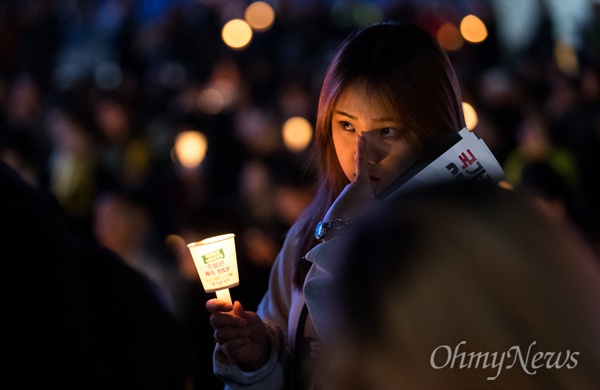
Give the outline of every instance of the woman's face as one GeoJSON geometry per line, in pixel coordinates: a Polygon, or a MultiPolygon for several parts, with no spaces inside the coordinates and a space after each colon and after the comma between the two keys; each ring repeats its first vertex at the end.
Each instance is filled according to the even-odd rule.
{"type": "Polygon", "coordinates": [[[387,187],[397,176],[408,168],[417,158],[413,147],[409,146],[404,137],[405,131],[402,124],[393,119],[391,115],[376,101],[365,94],[362,89],[350,86],[339,97],[334,107],[332,119],[332,136],[337,157],[345,174],[350,181],[354,181],[355,175],[355,168],[356,136],[361,135],[365,138],[367,147],[367,159],[369,166],[369,173],[374,193],[377,194],[387,187]]]}

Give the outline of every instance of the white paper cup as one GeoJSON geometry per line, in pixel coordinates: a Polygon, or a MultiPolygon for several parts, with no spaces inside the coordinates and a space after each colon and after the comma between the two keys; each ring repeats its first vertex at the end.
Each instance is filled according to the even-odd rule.
{"type": "Polygon", "coordinates": [[[190,243],[186,246],[189,248],[199,275],[204,289],[209,293],[239,285],[239,280],[236,251],[235,247],[234,234],[230,233],[204,239],[200,241],[190,243]]]}

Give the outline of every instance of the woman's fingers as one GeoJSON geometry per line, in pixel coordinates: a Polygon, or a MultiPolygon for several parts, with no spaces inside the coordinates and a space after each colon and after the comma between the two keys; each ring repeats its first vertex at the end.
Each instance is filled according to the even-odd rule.
{"type": "Polygon", "coordinates": [[[210,322],[213,328],[232,327],[242,327],[247,326],[248,322],[245,318],[241,318],[230,313],[213,313],[210,318],[210,322]]]}
{"type": "Polygon", "coordinates": [[[213,313],[210,318],[210,322],[214,330],[214,340],[220,344],[232,342],[241,345],[247,341],[241,340],[237,340],[246,338],[250,335],[251,330],[248,326],[247,314],[243,308],[240,302],[236,301],[233,306],[225,301],[216,299],[212,299],[206,302],[207,309],[213,313]]]}
{"type": "Polygon", "coordinates": [[[247,338],[235,338],[237,339],[232,339],[227,341],[226,343],[222,342],[220,342],[227,355],[234,355],[235,353],[243,348],[247,348],[248,344],[248,342],[247,338]]]}
{"type": "Polygon", "coordinates": [[[214,331],[214,340],[220,344],[223,344],[230,341],[248,337],[251,331],[249,327],[243,326],[245,327],[231,327],[219,328],[214,331]]]}
{"type": "Polygon", "coordinates": [[[217,299],[212,299],[206,302],[207,309],[211,312],[210,322],[214,329],[218,329],[230,327],[235,328],[242,328],[247,326],[248,324],[247,316],[243,308],[240,303],[236,301],[234,306],[225,301],[217,299]]]}
{"type": "Polygon", "coordinates": [[[247,318],[247,315],[243,307],[239,301],[235,301],[233,305],[233,313],[237,316],[241,318],[247,318]]]}
{"type": "Polygon", "coordinates": [[[233,310],[233,306],[229,303],[225,301],[218,299],[215,298],[208,300],[205,305],[208,311],[212,313],[221,312],[229,312],[233,310]]]}
{"type": "Polygon", "coordinates": [[[253,371],[263,366],[269,357],[268,340],[265,325],[257,314],[253,312],[246,312],[239,301],[235,301],[233,305],[217,299],[212,299],[206,302],[207,309],[211,312],[210,322],[214,330],[213,338],[218,345],[215,356],[218,360],[228,364],[235,364],[241,367],[246,367],[249,371],[253,371]]]}
{"type": "Polygon", "coordinates": [[[356,138],[355,168],[356,176],[355,180],[364,181],[368,182],[369,178],[368,168],[368,164],[366,146],[366,138],[360,135],[359,134],[356,138]]]}
{"type": "Polygon", "coordinates": [[[352,197],[357,201],[363,200],[367,200],[374,197],[369,176],[369,166],[367,152],[367,140],[364,136],[360,135],[356,137],[355,169],[356,175],[355,181],[348,186],[348,190],[353,193],[352,197]]]}

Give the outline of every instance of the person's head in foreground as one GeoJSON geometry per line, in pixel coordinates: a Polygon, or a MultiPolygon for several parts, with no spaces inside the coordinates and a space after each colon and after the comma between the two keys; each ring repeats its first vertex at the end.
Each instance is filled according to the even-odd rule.
{"type": "Polygon", "coordinates": [[[326,379],[333,388],[347,389],[434,388],[560,388],[573,389],[600,388],[600,264],[585,240],[562,225],[553,224],[528,200],[490,183],[465,182],[423,189],[393,202],[384,202],[381,210],[356,226],[351,245],[340,255],[346,258],[335,293],[336,305],[341,314],[337,328],[340,333],[330,352],[326,379]]]}

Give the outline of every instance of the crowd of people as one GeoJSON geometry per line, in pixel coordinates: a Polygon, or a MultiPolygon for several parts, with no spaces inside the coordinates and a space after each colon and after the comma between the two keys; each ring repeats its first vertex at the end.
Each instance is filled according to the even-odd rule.
{"type": "MultiPolygon", "coordinates": [[[[319,96],[327,67],[338,45],[358,26],[335,19],[327,2],[280,2],[272,29],[256,33],[250,45],[241,51],[229,48],[221,41],[220,30],[226,19],[243,13],[243,2],[176,1],[166,2],[115,0],[95,1],[26,0],[0,3],[0,158],[32,186],[55,197],[78,243],[106,247],[154,284],[161,301],[183,327],[194,353],[195,383],[223,385],[212,373],[213,332],[203,303],[211,296],[204,292],[185,243],[226,232],[236,233],[241,284],[230,291],[234,299],[243,299],[245,310],[256,310],[268,287],[270,270],[290,228],[313,199],[318,173],[309,148],[301,153],[286,149],[279,133],[284,119],[300,115],[316,125],[319,96]],[[205,133],[208,143],[206,158],[198,168],[185,168],[173,159],[172,146],[179,132],[192,129],[205,133]],[[221,91],[222,103],[218,111],[203,97],[208,87],[221,91]]],[[[433,35],[444,21],[458,22],[461,15],[476,11],[487,27],[489,35],[481,44],[466,44],[458,51],[448,51],[464,100],[476,107],[479,122],[473,131],[487,143],[505,170],[507,183],[534,196],[552,216],[571,221],[600,253],[600,131],[600,6],[594,5],[591,23],[581,26],[576,69],[569,74],[557,64],[552,18],[541,16],[536,33],[524,49],[508,54],[498,34],[492,6],[488,3],[450,2],[440,4],[406,1],[380,7],[380,19],[415,22],[433,35]]]]}

